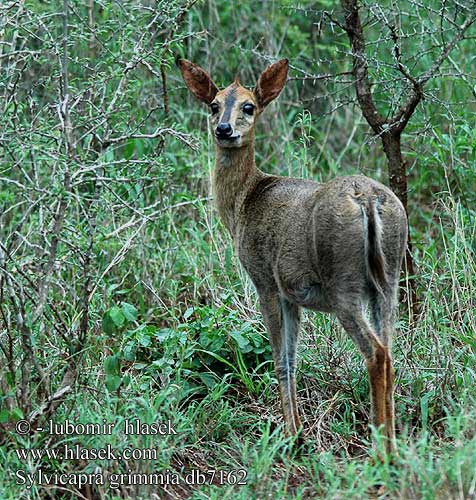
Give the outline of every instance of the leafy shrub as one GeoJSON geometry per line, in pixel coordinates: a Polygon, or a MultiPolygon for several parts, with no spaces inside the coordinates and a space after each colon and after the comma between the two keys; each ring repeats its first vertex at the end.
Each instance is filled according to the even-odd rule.
{"type": "Polygon", "coordinates": [[[123,302],[110,308],[103,314],[102,327],[106,335],[122,335],[122,340],[118,351],[105,359],[106,386],[111,392],[128,383],[129,379],[121,376],[121,371],[128,367],[138,371],[162,385],[171,381],[185,383],[191,388],[202,391],[205,385],[210,388],[227,373],[231,373],[248,386],[251,385],[252,376],[264,367],[269,367],[271,358],[271,349],[267,338],[262,335],[251,322],[240,320],[238,312],[226,310],[226,306],[203,306],[187,309],[182,317],[183,321],[174,328],[163,328],[149,324],[137,324],[137,310],[133,305],[123,302]]]}

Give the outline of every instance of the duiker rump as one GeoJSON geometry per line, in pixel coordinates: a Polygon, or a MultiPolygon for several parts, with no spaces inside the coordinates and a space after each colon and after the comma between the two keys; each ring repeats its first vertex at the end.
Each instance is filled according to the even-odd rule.
{"type": "Polygon", "coordinates": [[[296,396],[296,355],[301,307],[335,314],[365,358],[369,375],[373,424],[384,432],[387,452],[392,450],[394,439],[394,372],[391,354],[391,340],[394,323],[400,270],[406,246],[407,230],[406,214],[398,198],[384,185],[362,175],[338,177],[324,184],[312,181],[266,174],[257,168],[255,161],[255,123],[267,105],[279,95],[287,79],[288,61],[282,60],[270,65],[261,75],[254,90],[245,89],[237,80],[223,90],[219,90],[207,72],[189,60],[179,60],[178,64],[187,87],[201,101],[209,106],[216,147],[216,164],[213,177],[214,196],[220,217],[231,234],[239,259],[255,285],[272,349],[286,427],[291,434],[297,433],[301,427],[296,396]],[[364,317],[367,304],[370,310],[370,322],[364,317]]]}

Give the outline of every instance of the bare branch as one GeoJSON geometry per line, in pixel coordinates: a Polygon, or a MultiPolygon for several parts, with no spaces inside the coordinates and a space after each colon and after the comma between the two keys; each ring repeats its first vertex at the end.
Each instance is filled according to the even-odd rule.
{"type": "Polygon", "coordinates": [[[345,22],[344,26],[349,38],[351,44],[353,59],[353,73],[355,80],[355,86],[358,100],[363,114],[375,133],[380,134],[386,119],[378,112],[372,97],[371,87],[368,76],[368,65],[365,50],[365,40],[359,14],[359,8],[357,4],[357,0],[341,0],[341,4],[344,10],[345,22]]]}
{"type": "Polygon", "coordinates": [[[109,139],[101,143],[103,148],[106,148],[113,144],[120,143],[132,139],[156,139],[162,137],[166,135],[170,135],[178,139],[184,143],[193,150],[198,151],[198,144],[191,139],[190,135],[177,131],[171,128],[162,128],[158,127],[153,133],[147,134],[129,134],[109,139]]]}
{"type": "Polygon", "coordinates": [[[405,102],[389,121],[390,122],[393,133],[401,133],[404,129],[419,103],[424,97],[423,89],[426,83],[435,76],[444,61],[448,58],[450,53],[463,38],[467,30],[476,20],[476,12],[472,16],[468,17],[464,23],[460,27],[450,42],[448,42],[429,70],[419,77],[415,79],[409,78],[413,85],[413,89],[405,102]]]}
{"type": "MultiPolygon", "coordinates": [[[[431,67],[431,68],[418,78],[418,83],[423,86],[428,80],[435,76],[439,69],[442,63],[446,60],[448,56],[458,43],[463,39],[465,34],[468,29],[476,20],[476,11],[473,11],[473,15],[467,18],[465,22],[460,26],[457,32],[453,38],[445,47],[439,56],[435,61],[431,67]]],[[[473,2],[473,8],[476,8],[476,2],[473,2]]]]}

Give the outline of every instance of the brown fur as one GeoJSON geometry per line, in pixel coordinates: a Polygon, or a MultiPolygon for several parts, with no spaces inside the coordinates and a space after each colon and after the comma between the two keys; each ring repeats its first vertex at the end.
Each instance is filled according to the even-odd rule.
{"type": "Polygon", "coordinates": [[[263,72],[258,81],[255,91],[255,95],[257,96],[260,107],[263,108],[279,95],[286,81],[288,62],[286,58],[269,66],[265,72],[263,72]]]}
{"type": "MultiPolygon", "coordinates": [[[[217,127],[225,117],[233,132],[229,140],[216,139],[216,165],[213,177],[213,187],[219,215],[232,236],[239,259],[255,285],[272,347],[285,421],[289,432],[296,433],[301,426],[298,414],[295,377],[297,346],[301,307],[334,313],[366,359],[369,373],[374,425],[384,425],[388,451],[392,448],[394,437],[393,392],[393,371],[390,350],[400,269],[406,245],[407,224],[404,209],[395,195],[385,186],[364,176],[337,177],[324,185],[308,180],[269,175],[256,168],[254,149],[254,125],[264,107],[279,94],[287,78],[287,61],[283,60],[268,67],[262,74],[254,91],[247,90],[237,82],[215,94],[212,104],[220,109],[211,118],[212,128],[217,127]],[[363,314],[363,308],[370,303],[372,327],[363,314]],[[246,104],[256,106],[256,112],[250,117],[243,111],[246,104]],[[228,109],[233,96],[233,110],[228,109]]],[[[197,82],[185,63],[180,66],[186,83],[197,96],[196,87],[213,88],[214,82],[203,84],[201,73],[197,82]]]]}
{"type": "Polygon", "coordinates": [[[209,104],[214,98],[219,89],[216,86],[205,71],[197,65],[189,61],[181,59],[177,62],[184,77],[185,82],[194,95],[200,100],[209,104]]]}

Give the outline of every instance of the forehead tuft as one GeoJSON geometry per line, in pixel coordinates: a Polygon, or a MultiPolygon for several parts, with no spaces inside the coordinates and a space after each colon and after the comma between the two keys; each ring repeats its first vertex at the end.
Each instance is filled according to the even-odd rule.
{"type": "Polygon", "coordinates": [[[248,98],[254,102],[256,100],[253,93],[249,90],[242,86],[241,84],[235,82],[230,85],[224,89],[218,92],[216,97],[222,100],[226,100],[231,101],[242,100],[248,98]]]}

